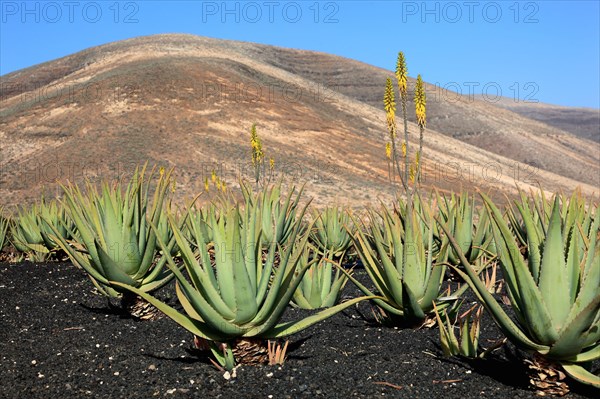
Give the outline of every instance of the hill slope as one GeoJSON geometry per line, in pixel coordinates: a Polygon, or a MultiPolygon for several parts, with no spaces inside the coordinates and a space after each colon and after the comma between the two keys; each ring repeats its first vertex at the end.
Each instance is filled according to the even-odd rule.
{"type": "Polygon", "coordinates": [[[598,144],[600,141],[600,109],[567,107],[540,103],[515,102],[510,99],[502,98],[497,105],[531,119],[536,120],[570,133],[576,136],[593,141],[598,144]]]}
{"type": "MultiPolygon", "coordinates": [[[[190,196],[202,190],[204,178],[214,169],[231,184],[241,175],[250,177],[248,130],[255,121],[268,155],[275,159],[277,176],[285,175],[307,183],[306,191],[319,203],[335,201],[354,204],[369,203],[391,194],[384,151],[385,139],[385,116],[379,106],[384,80],[391,72],[332,55],[184,35],[160,35],[127,40],[92,48],[73,55],[2,76],[2,94],[0,100],[0,204],[13,204],[37,198],[43,190],[54,194],[57,180],[81,181],[85,177],[113,177],[146,160],[176,166],[179,191],[190,196]]],[[[492,105],[463,98],[441,96],[429,99],[424,168],[425,185],[450,190],[481,188],[499,193],[515,193],[515,182],[525,189],[541,182],[546,190],[571,190],[580,185],[585,195],[592,195],[600,184],[600,150],[590,142],[492,105]]],[[[410,124],[411,137],[417,137],[415,124],[410,124]]]]}

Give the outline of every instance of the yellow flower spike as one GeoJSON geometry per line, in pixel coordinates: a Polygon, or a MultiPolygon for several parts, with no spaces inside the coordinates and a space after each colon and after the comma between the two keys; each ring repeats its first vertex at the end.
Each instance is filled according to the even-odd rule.
{"type": "Polygon", "coordinates": [[[211,175],[211,179],[213,183],[216,183],[217,177],[215,170],[212,170],[211,175]]]}
{"type": "Polygon", "coordinates": [[[205,177],[204,184],[204,188],[205,192],[209,193],[209,182],[208,177],[205,177]]]}
{"type": "Polygon", "coordinates": [[[409,170],[409,178],[412,184],[413,182],[414,184],[415,176],[415,169],[414,165],[411,164],[409,170]]]}
{"type": "Polygon", "coordinates": [[[162,165],[159,170],[158,170],[160,174],[160,177],[163,177],[165,174],[165,169],[162,165]]]}
{"type": "Polygon", "coordinates": [[[176,182],[174,179],[171,186],[171,192],[174,193],[175,193],[176,189],[176,182]]]}
{"type": "Polygon", "coordinates": [[[387,142],[386,145],[385,149],[386,153],[386,158],[389,160],[391,160],[391,153],[392,151],[391,142],[387,142]]]}
{"type": "Polygon", "coordinates": [[[396,138],[396,132],[395,115],[396,107],[394,90],[391,78],[386,78],[386,86],[384,96],[384,108],[386,112],[386,117],[389,133],[392,140],[396,138]]]}
{"type": "Polygon", "coordinates": [[[270,169],[272,171],[274,170],[275,162],[275,160],[271,157],[269,161],[270,169]]]}
{"type": "Polygon", "coordinates": [[[386,85],[384,97],[384,110],[389,114],[395,114],[396,108],[395,98],[393,86],[391,78],[386,78],[386,85]]]}
{"type": "Polygon", "coordinates": [[[251,128],[251,137],[250,141],[252,149],[252,164],[255,166],[261,163],[264,157],[264,153],[262,149],[262,144],[260,139],[258,136],[256,129],[256,124],[253,124],[251,128]]]}
{"type": "Polygon", "coordinates": [[[393,115],[388,115],[387,121],[388,127],[388,129],[390,133],[390,137],[393,141],[396,137],[396,130],[395,119],[393,115]]]}
{"type": "Polygon", "coordinates": [[[399,90],[401,94],[406,94],[407,88],[407,78],[408,74],[407,70],[406,61],[403,52],[399,52],[397,60],[396,69],[396,76],[398,83],[399,90]]]}
{"type": "Polygon", "coordinates": [[[417,79],[415,91],[415,107],[418,126],[422,129],[424,129],[426,125],[426,97],[423,83],[420,73],[417,79]]]}
{"type": "Polygon", "coordinates": [[[406,144],[404,141],[401,146],[402,156],[405,158],[407,155],[407,149],[406,144]]]}
{"type": "Polygon", "coordinates": [[[256,128],[256,124],[253,124],[250,131],[250,142],[252,150],[251,158],[254,169],[255,175],[255,180],[258,185],[260,177],[260,172],[261,166],[264,162],[265,155],[262,147],[262,143],[257,133],[256,128]]]}

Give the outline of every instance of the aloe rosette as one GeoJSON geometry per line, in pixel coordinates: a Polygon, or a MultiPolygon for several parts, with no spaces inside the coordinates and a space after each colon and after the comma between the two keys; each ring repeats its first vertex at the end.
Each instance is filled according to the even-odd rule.
{"type": "Polygon", "coordinates": [[[314,215],[315,223],[315,228],[311,233],[312,242],[323,252],[332,252],[334,256],[341,258],[341,260],[353,243],[351,238],[355,231],[351,215],[348,211],[336,206],[327,208],[320,213],[314,215]]]}
{"type": "MultiPolygon", "coordinates": [[[[159,226],[164,213],[163,205],[169,189],[171,172],[165,173],[163,168],[156,184],[151,208],[148,195],[153,173],[146,179],[145,167],[136,170],[124,193],[120,182],[112,187],[104,183],[100,192],[88,182],[85,194],[78,186],[63,186],[65,194],[64,202],[77,231],[72,240],[61,237],[56,228],[54,237],[62,249],[67,253],[74,264],[82,268],[102,294],[115,297],[126,291],[112,282],[116,281],[134,286],[145,292],[155,290],[168,282],[173,276],[164,269],[165,256],[156,261],[158,252],[156,245],[157,233],[150,225],[159,226]]],[[[174,239],[169,246],[163,248],[170,253],[174,239]]]]}
{"type": "MultiPolygon", "coordinates": [[[[458,270],[483,302],[495,321],[510,341],[520,348],[535,352],[549,359],[560,363],[568,375],[584,383],[600,388],[600,378],[586,369],[589,362],[600,359],[600,247],[597,242],[600,222],[600,212],[597,205],[592,222],[586,234],[580,223],[573,223],[568,231],[563,230],[559,196],[555,197],[545,231],[537,229],[531,211],[521,204],[516,204],[524,223],[528,249],[528,259],[524,258],[519,248],[518,241],[509,228],[500,211],[486,195],[481,194],[490,217],[494,238],[515,320],[507,315],[477,276],[454,238],[449,236],[452,245],[458,254],[466,272],[458,270]]],[[[451,233],[443,226],[447,235],[451,233]]]]}
{"type": "MultiPolygon", "coordinates": [[[[307,242],[308,234],[301,236],[299,244],[283,247],[274,241],[269,242],[265,261],[262,256],[263,240],[261,231],[260,212],[255,206],[241,213],[237,208],[231,209],[218,219],[208,219],[213,237],[212,245],[206,245],[205,231],[197,218],[189,218],[190,240],[186,239],[171,217],[170,220],[176,242],[180,249],[183,262],[183,272],[168,255],[168,265],[176,279],[176,293],[185,313],[181,313],[136,287],[116,282],[113,283],[138,294],[194,335],[207,340],[214,356],[223,367],[230,369],[234,367],[235,361],[232,348],[236,339],[253,337],[263,339],[283,337],[302,330],[366,298],[356,298],[322,311],[300,320],[280,323],[281,317],[311,263],[300,265],[300,254],[307,242]],[[279,265],[275,267],[275,253],[280,255],[279,265]],[[214,249],[214,258],[210,255],[214,249]],[[242,229],[247,230],[243,235],[242,229]]],[[[301,226],[297,223],[290,233],[289,242],[295,242],[301,226]]]]}
{"type": "Polygon", "coordinates": [[[288,240],[297,223],[301,220],[309,204],[309,201],[298,214],[299,201],[303,191],[302,187],[295,195],[296,187],[292,186],[289,190],[286,197],[282,201],[281,188],[281,183],[276,184],[269,188],[265,186],[262,190],[254,194],[249,186],[240,183],[245,202],[247,208],[254,207],[259,211],[260,226],[262,231],[263,241],[266,245],[275,242],[282,245],[288,242],[288,240]]]}
{"type": "Polygon", "coordinates": [[[305,273],[301,283],[300,283],[293,296],[293,304],[304,309],[312,309],[325,308],[333,306],[338,302],[340,295],[348,280],[345,274],[340,271],[341,265],[332,259],[336,251],[333,250],[328,253],[321,254],[307,246],[304,251],[301,258],[301,265],[306,264],[310,262],[310,252],[313,252],[313,263],[305,273]]]}
{"type": "MultiPolygon", "coordinates": [[[[402,219],[398,212],[385,208],[379,216],[374,212],[370,212],[371,224],[358,229],[358,233],[354,237],[355,246],[366,271],[378,292],[384,299],[374,300],[375,303],[390,315],[399,317],[412,324],[423,322],[428,316],[433,314],[434,301],[440,310],[452,305],[466,286],[462,287],[451,295],[442,295],[442,286],[445,269],[444,264],[434,264],[433,251],[426,248],[433,248],[433,228],[426,228],[427,239],[423,239],[421,228],[415,228],[421,220],[414,207],[402,219]]],[[[365,295],[374,295],[372,291],[347,273],[347,275],[365,295]]]]}
{"type": "Polygon", "coordinates": [[[56,239],[52,237],[57,234],[63,238],[68,239],[73,228],[72,224],[68,218],[64,208],[54,200],[47,202],[44,197],[40,202],[34,204],[30,207],[20,209],[11,226],[11,240],[16,249],[23,253],[27,253],[32,260],[39,261],[43,261],[52,253],[60,249],[56,239]]]}
{"type": "MultiPolygon", "coordinates": [[[[470,199],[468,193],[463,193],[459,195],[453,194],[449,197],[438,198],[440,214],[449,228],[453,236],[460,246],[461,250],[469,260],[470,262],[474,262],[486,253],[493,252],[493,237],[489,225],[489,219],[486,212],[481,212],[477,215],[475,215],[475,208],[474,199],[470,199]],[[474,215],[479,217],[476,222],[474,219],[474,215]]],[[[459,264],[459,260],[456,251],[451,247],[446,239],[441,247],[446,250],[448,259],[453,264],[459,264]]]]}

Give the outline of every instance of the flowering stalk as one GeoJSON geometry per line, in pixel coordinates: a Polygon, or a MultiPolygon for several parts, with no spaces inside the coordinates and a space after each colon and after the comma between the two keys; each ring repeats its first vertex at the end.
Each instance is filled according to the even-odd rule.
{"type": "Polygon", "coordinates": [[[419,149],[416,156],[416,181],[418,185],[421,180],[421,166],[423,143],[423,138],[426,125],[426,97],[425,93],[422,79],[420,73],[417,79],[415,91],[415,100],[414,98],[417,123],[420,130],[419,145],[419,149]]]}
{"type": "MultiPolygon", "coordinates": [[[[390,139],[389,146],[386,146],[386,155],[391,163],[393,173],[393,168],[397,166],[396,147],[395,145],[397,133],[395,118],[396,105],[393,84],[391,79],[387,77],[384,98],[384,109],[386,113],[386,120],[390,139]]],[[[392,173],[391,180],[395,180],[392,173]]],[[[401,180],[402,176],[398,170],[401,180]]]]}
{"type": "Polygon", "coordinates": [[[392,142],[387,142],[385,147],[387,163],[388,163],[388,178],[391,184],[392,180],[392,175],[393,169],[391,168],[392,152],[392,142]]]}
{"type": "Polygon", "coordinates": [[[402,107],[402,111],[404,126],[404,140],[403,147],[404,161],[405,165],[404,174],[404,184],[407,195],[409,195],[408,191],[409,171],[408,144],[408,131],[407,108],[407,78],[408,74],[407,70],[406,61],[403,52],[399,52],[396,67],[396,74],[402,107]]]}
{"type": "Polygon", "coordinates": [[[262,143],[257,133],[256,128],[256,124],[253,124],[250,132],[251,136],[250,140],[252,152],[252,164],[254,168],[255,172],[255,181],[257,186],[260,178],[260,168],[264,161],[264,153],[262,147],[262,143]]]}

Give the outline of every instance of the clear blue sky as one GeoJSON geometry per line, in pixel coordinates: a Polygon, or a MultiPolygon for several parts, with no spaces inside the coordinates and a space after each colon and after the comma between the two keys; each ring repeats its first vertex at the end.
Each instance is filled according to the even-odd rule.
{"type": "Polygon", "coordinates": [[[283,0],[243,1],[1,1],[0,26],[0,75],[79,51],[89,47],[126,38],[161,33],[187,33],[218,38],[231,39],[327,52],[359,60],[393,70],[398,50],[406,52],[410,76],[421,73],[426,81],[457,91],[494,96],[498,92],[519,101],[536,101],[564,105],[600,108],[600,10],[598,1],[376,1],[289,1],[283,0]]]}

